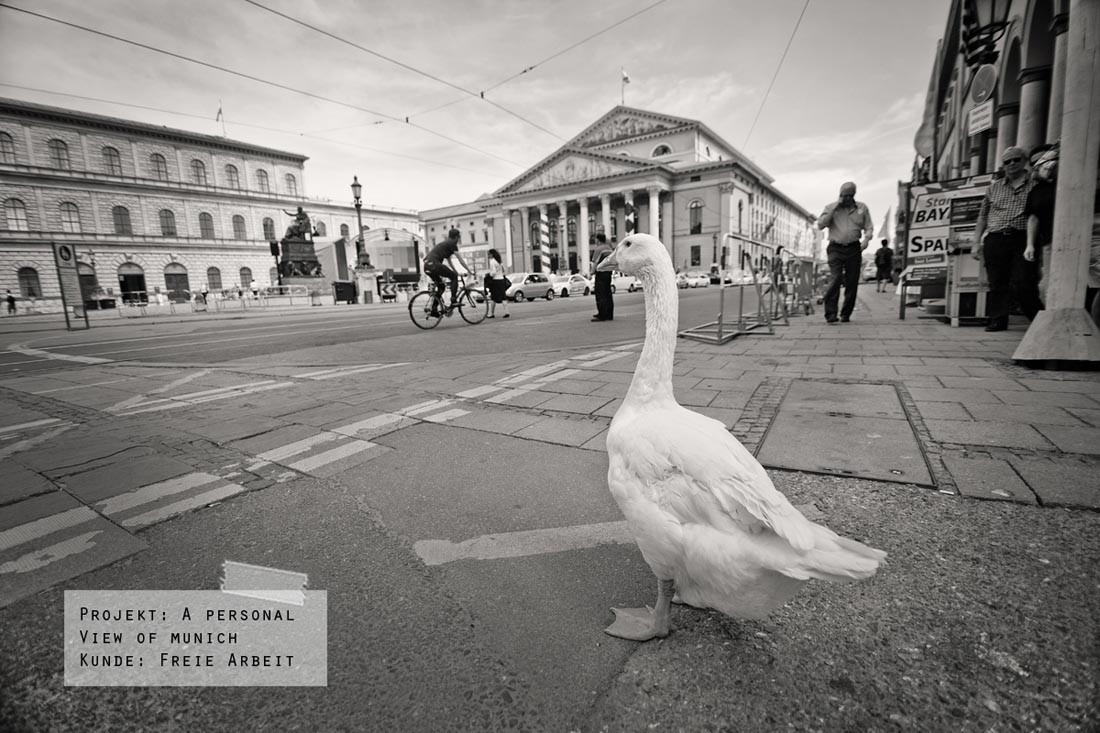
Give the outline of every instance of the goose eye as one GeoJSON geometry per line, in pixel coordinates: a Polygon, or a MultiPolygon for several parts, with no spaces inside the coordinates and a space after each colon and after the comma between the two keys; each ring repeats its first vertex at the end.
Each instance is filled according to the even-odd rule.
{"type": "Polygon", "coordinates": [[[632,245],[632,241],[628,240],[625,243],[626,247],[628,248],[632,245]]]}

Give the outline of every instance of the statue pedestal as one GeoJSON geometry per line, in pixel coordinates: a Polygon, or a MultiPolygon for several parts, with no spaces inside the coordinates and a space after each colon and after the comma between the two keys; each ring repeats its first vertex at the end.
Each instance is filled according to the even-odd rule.
{"type": "Polygon", "coordinates": [[[365,303],[371,303],[375,301],[377,297],[376,289],[377,281],[377,272],[376,268],[368,266],[367,267],[357,266],[354,269],[354,275],[357,288],[361,296],[360,302],[365,303]]]}

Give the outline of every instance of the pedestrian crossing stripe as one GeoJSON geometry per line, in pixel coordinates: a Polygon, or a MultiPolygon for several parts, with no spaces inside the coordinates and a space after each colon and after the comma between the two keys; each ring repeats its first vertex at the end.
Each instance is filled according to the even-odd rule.
{"type": "Polygon", "coordinates": [[[99,501],[92,507],[99,512],[127,529],[140,529],[195,509],[217,502],[246,491],[245,487],[214,475],[202,472],[197,472],[146,486],[99,501]]]}
{"type": "Polygon", "coordinates": [[[34,571],[45,567],[58,560],[90,550],[95,546],[94,540],[97,535],[101,534],[103,530],[94,530],[56,543],[44,548],[34,550],[8,562],[0,563],[0,576],[11,573],[20,574],[34,571]]]}
{"type": "Polygon", "coordinates": [[[393,367],[402,366],[408,363],[386,363],[384,364],[374,364],[345,366],[300,374],[294,376],[299,379],[324,380],[336,378],[348,375],[369,372],[393,367]]]}
{"type": "MultiPolygon", "coordinates": [[[[628,355],[625,350],[599,350],[546,364],[534,367],[498,380],[492,384],[475,387],[457,393],[456,397],[463,399],[477,399],[500,391],[500,393],[484,401],[492,403],[502,403],[534,390],[550,382],[580,373],[586,368],[610,362],[628,355]],[[568,368],[574,362],[580,369],[568,368]],[[561,370],[554,374],[550,374],[556,370],[561,370]]],[[[636,345],[628,345],[626,349],[632,349],[636,345]]]]}
{"type": "Polygon", "coordinates": [[[126,404],[117,410],[116,414],[127,416],[193,405],[223,399],[243,396],[263,391],[267,391],[292,386],[294,382],[275,382],[275,380],[265,380],[249,384],[205,390],[164,398],[159,398],[126,404]]]}

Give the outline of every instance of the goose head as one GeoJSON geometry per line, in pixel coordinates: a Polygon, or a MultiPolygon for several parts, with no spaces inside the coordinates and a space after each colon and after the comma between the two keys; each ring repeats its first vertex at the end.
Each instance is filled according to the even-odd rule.
{"type": "Polygon", "coordinates": [[[597,271],[608,271],[617,270],[629,275],[637,276],[642,278],[651,277],[656,274],[658,268],[663,266],[672,272],[671,259],[665,246],[659,239],[651,235],[642,233],[634,233],[621,240],[616,246],[612,254],[597,265],[597,271]]]}

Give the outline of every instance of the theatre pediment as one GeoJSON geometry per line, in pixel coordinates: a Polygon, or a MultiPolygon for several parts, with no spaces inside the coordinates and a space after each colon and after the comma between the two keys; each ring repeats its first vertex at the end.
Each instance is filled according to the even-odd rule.
{"type": "Polygon", "coordinates": [[[583,132],[571,142],[571,145],[582,147],[593,147],[658,132],[662,132],[682,127],[691,122],[679,118],[636,112],[629,109],[618,108],[583,132]]]}
{"type": "Polygon", "coordinates": [[[533,169],[499,192],[503,194],[511,194],[557,187],[585,181],[598,179],[622,173],[629,173],[650,167],[647,163],[612,159],[608,156],[592,156],[577,152],[568,152],[558,159],[550,161],[533,169]]]}

